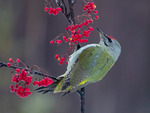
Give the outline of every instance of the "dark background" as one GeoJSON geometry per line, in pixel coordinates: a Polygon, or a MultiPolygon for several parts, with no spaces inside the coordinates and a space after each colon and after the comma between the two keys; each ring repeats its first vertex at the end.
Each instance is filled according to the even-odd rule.
{"type": "MultiPolygon", "coordinates": [[[[150,37],[149,39],[150,29],[150,0],[95,0],[95,3],[99,11],[100,19],[96,21],[94,27],[100,27],[105,33],[114,37],[119,41],[122,47],[122,52],[120,57],[116,64],[107,75],[104,79],[99,82],[86,87],[86,113],[150,113],[150,76],[149,72],[150,68],[150,52],[149,45],[150,37]]],[[[65,31],[64,29],[68,23],[62,15],[52,16],[43,11],[44,7],[44,0],[1,0],[0,3],[0,61],[4,61],[7,62],[10,57],[15,58],[20,58],[26,64],[31,66],[35,64],[46,70],[52,75],[57,76],[64,73],[67,65],[59,66],[53,56],[57,53],[65,53],[67,48],[62,45],[58,46],[51,46],[48,42],[61,33],[65,31]]],[[[33,94],[27,98],[23,99],[10,92],[9,86],[11,83],[11,76],[10,69],[2,68],[0,71],[0,112],[3,113],[80,113],[80,107],[78,94],[74,93],[64,97],[59,97],[59,95],[47,94],[43,95],[33,91],[33,94]]],[[[92,33],[90,43],[98,43],[99,41],[97,30],[92,33]]],[[[83,4],[79,3],[75,5],[75,14],[81,14],[80,8],[83,4]]]]}

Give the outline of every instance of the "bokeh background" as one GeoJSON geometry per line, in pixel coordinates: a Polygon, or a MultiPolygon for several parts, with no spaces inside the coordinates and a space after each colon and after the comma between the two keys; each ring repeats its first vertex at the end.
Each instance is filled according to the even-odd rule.
{"type": "MultiPolygon", "coordinates": [[[[150,29],[150,0],[95,0],[95,3],[99,11],[100,19],[96,21],[94,27],[99,27],[106,33],[116,38],[121,43],[122,49],[122,54],[114,67],[109,72],[105,78],[99,82],[86,87],[86,113],[150,113],[150,59],[150,48],[149,44],[150,38],[149,39],[150,29]]],[[[44,0],[0,0],[0,61],[4,61],[7,62],[10,57],[15,58],[20,58],[26,64],[30,66],[37,65],[44,69],[54,76],[57,76],[64,73],[66,69],[66,65],[60,66],[54,58],[55,53],[65,54],[67,48],[62,44],[59,46],[51,46],[48,42],[59,34],[64,32],[64,29],[68,24],[63,15],[53,16],[48,15],[47,13],[43,11],[44,7],[44,0]]],[[[80,107],[78,94],[74,93],[64,97],[60,97],[59,95],[47,94],[43,95],[33,91],[32,95],[27,98],[23,99],[10,92],[9,86],[11,83],[11,76],[10,69],[2,68],[0,70],[0,112],[3,113],[80,113],[80,107]]],[[[99,43],[98,32],[96,30],[91,34],[91,39],[89,43],[99,43]]],[[[75,14],[82,14],[79,7],[83,6],[81,1],[75,5],[75,14]]]]}

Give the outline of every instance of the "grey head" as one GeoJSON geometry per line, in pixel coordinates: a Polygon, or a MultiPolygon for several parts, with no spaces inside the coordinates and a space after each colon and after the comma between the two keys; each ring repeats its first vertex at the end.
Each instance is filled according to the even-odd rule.
{"type": "Polygon", "coordinates": [[[100,43],[99,44],[101,45],[112,54],[115,58],[117,60],[121,52],[121,47],[118,41],[115,39],[109,36],[108,36],[102,32],[99,28],[96,29],[99,31],[100,37],[100,43]]]}

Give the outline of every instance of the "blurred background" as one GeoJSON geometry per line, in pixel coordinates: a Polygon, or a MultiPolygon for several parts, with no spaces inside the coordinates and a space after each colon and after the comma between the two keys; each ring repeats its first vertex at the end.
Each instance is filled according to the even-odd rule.
{"type": "MultiPolygon", "coordinates": [[[[95,3],[99,12],[100,19],[94,23],[94,28],[98,27],[102,29],[103,32],[116,38],[121,43],[122,49],[122,54],[114,67],[112,68],[104,79],[97,83],[86,86],[86,113],[150,113],[150,64],[149,34],[150,34],[150,0],[95,0],[95,3]]],[[[15,58],[20,58],[25,64],[30,66],[37,65],[44,69],[54,76],[57,76],[64,73],[66,69],[66,65],[60,66],[54,58],[55,54],[65,54],[67,47],[62,44],[59,46],[56,45],[50,46],[49,41],[55,38],[58,34],[64,33],[64,29],[68,24],[63,15],[53,16],[47,14],[44,10],[44,0],[0,0],[0,61],[4,61],[7,62],[10,57],[15,58]]],[[[20,98],[15,94],[10,92],[9,86],[11,85],[11,76],[10,69],[2,68],[0,70],[0,111],[3,113],[80,113],[80,104],[78,95],[74,93],[61,98],[59,95],[47,94],[43,95],[35,92],[33,87],[32,95],[24,99],[20,98]]],[[[99,38],[96,29],[91,35],[91,39],[89,43],[99,43],[99,38]]],[[[81,8],[82,4],[80,0],[75,7],[75,14],[81,14],[81,8]]]]}

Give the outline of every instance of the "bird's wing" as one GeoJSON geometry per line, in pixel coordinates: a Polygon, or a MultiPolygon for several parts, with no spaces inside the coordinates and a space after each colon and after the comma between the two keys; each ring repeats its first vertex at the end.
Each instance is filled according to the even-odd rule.
{"type": "Polygon", "coordinates": [[[98,45],[100,44],[90,44],[88,45],[87,45],[81,48],[75,52],[70,56],[67,68],[68,71],[70,71],[73,67],[77,60],[79,56],[82,52],[84,50],[90,47],[100,46],[98,45]]]}
{"type": "MultiPolygon", "coordinates": [[[[83,47],[81,52],[80,50],[80,55],[79,53],[76,57],[74,56],[75,59],[73,60],[75,60],[73,64],[69,67],[71,67],[70,75],[69,73],[70,77],[70,82],[71,86],[75,86],[76,87],[78,85],[82,85],[88,82],[89,81],[84,80],[90,76],[92,76],[91,73],[92,72],[94,67],[96,66],[98,61],[96,60],[99,60],[100,56],[100,55],[103,51],[103,48],[98,44],[91,44],[89,45],[84,48],[83,47]]],[[[70,58],[73,59],[73,57],[70,58]]]]}

